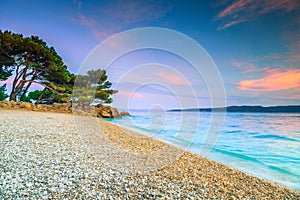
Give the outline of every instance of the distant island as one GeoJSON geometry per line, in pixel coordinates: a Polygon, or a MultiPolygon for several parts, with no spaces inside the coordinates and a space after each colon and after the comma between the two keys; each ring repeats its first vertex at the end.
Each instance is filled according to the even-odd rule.
{"type": "Polygon", "coordinates": [[[216,108],[200,108],[180,109],[173,109],[168,111],[171,112],[176,112],[180,111],[185,112],[213,112],[211,111],[220,112],[225,112],[223,111],[230,112],[246,112],[265,113],[300,113],[300,105],[291,105],[287,106],[271,106],[267,107],[259,106],[232,106],[216,108]]]}

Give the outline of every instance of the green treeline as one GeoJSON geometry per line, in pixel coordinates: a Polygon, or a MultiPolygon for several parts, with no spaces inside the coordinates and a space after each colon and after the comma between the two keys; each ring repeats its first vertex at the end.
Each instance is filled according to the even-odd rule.
{"type": "Polygon", "coordinates": [[[61,57],[57,53],[53,47],[49,47],[43,40],[36,36],[25,37],[21,34],[13,33],[9,31],[2,32],[0,29],[0,81],[6,81],[9,77],[12,81],[10,94],[7,95],[6,84],[0,86],[0,100],[3,100],[9,97],[9,100],[20,101],[27,101],[34,100],[38,103],[42,101],[53,102],[67,102],[71,100],[76,101],[92,102],[94,99],[98,99],[106,103],[111,103],[112,101],[111,95],[117,92],[117,91],[110,89],[111,84],[107,79],[106,71],[101,69],[89,71],[84,75],[76,75],[69,72],[61,57]],[[31,86],[35,83],[43,87],[43,90],[30,91],[31,86]],[[74,87],[74,82],[77,85],[74,87]]]}

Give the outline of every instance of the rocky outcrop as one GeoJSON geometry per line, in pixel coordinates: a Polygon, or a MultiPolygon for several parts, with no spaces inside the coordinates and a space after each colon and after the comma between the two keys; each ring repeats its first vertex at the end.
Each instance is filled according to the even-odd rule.
{"type": "Polygon", "coordinates": [[[119,113],[121,114],[119,115],[124,116],[131,116],[129,112],[127,111],[123,111],[119,113]]]}
{"type": "Polygon", "coordinates": [[[55,103],[51,105],[42,104],[38,104],[36,105],[28,102],[24,102],[6,101],[0,101],[0,109],[10,109],[17,110],[15,109],[27,110],[47,112],[47,111],[52,112],[58,112],[67,113],[71,113],[71,108],[72,104],[70,103],[55,103]]]}
{"type": "Polygon", "coordinates": [[[119,110],[110,106],[104,106],[103,104],[99,104],[95,106],[96,116],[102,118],[120,118],[122,117],[118,111],[119,110]]]}
{"type": "Polygon", "coordinates": [[[130,116],[129,112],[124,111],[120,113],[119,112],[117,108],[114,108],[110,106],[106,106],[102,104],[99,104],[95,106],[90,106],[87,104],[81,104],[61,103],[54,103],[51,105],[43,104],[39,104],[35,105],[28,102],[3,101],[0,101],[0,109],[12,109],[16,110],[19,109],[24,110],[28,110],[44,112],[50,112],[71,113],[77,115],[94,116],[100,118],[120,118],[123,116],[130,116]]]}

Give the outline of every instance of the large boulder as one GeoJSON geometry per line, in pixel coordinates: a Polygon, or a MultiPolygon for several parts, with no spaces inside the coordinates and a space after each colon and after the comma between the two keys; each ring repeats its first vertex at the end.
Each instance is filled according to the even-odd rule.
{"type": "Polygon", "coordinates": [[[110,107],[112,106],[104,106],[103,104],[99,104],[95,106],[95,108],[96,116],[100,118],[120,118],[121,116],[117,109],[115,108],[110,107]]]}
{"type": "Polygon", "coordinates": [[[0,103],[0,108],[5,109],[10,109],[11,107],[10,106],[10,102],[6,100],[2,101],[0,103]]]}
{"type": "Polygon", "coordinates": [[[112,108],[112,112],[113,118],[121,118],[122,117],[119,112],[117,108],[112,108]]]}
{"type": "Polygon", "coordinates": [[[19,108],[28,110],[32,110],[34,107],[34,105],[28,102],[19,102],[19,108]]]}

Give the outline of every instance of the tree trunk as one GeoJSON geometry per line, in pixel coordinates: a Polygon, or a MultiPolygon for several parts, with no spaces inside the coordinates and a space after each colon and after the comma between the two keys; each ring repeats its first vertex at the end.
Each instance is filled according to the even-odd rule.
{"type": "Polygon", "coordinates": [[[17,96],[20,91],[21,91],[24,86],[26,82],[23,80],[26,80],[26,74],[28,67],[27,65],[24,69],[21,69],[19,73],[19,68],[22,65],[18,65],[16,71],[16,75],[12,85],[12,90],[10,96],[10,100],[14,100],[15,101],[17,100],[17,96]],[[21,81],[19,81],[21,77],[22,77],[21,81]]]}
{"type": "Polygon", "coordinates": [[[46,86],[42,91],[37,100],[36,103],[37,105],[41,100],[43,95],[47,89],[46,86]]]}
{"type": "Polygon", "coordinates": [[[21,95],[20,100],[22,101],[24,98],[29,88],[33,82],[35,78],[35,74],[34,74],[31,79],[28,83],[26,87],[21,95]]]}
{"type": "Polygon", "coordinates": [[[16,101],[17,93],[16,91],[12,91],[10,95],[9,101],[10,100],[16,101]]]}
{"type": "Polygon", "coordinates": [[[16,73],[15,77],[13,81],[12,88],[10,95],[9,100],[12,100],[16,101],[17,93],[16,89],[15,91],[16,85],[17,83],[20,78],[20,77],[19,71],[20,65],[16,67],[16,73]]]}

